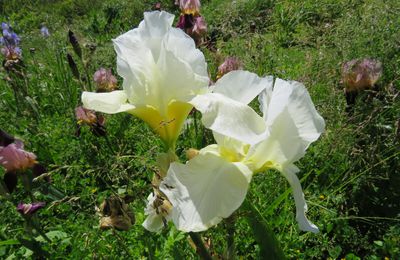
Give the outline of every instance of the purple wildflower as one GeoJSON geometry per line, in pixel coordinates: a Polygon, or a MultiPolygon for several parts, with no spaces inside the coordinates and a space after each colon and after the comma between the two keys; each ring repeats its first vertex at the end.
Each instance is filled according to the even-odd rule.
{"type": "Polygon", "coordinates": [[[111,69],[100,68],[100,69],[95,72],[93,78],[97,86],[97,92],[107,92],[112,91],[117,89],[117,81],[116,77],[112,74],[111,69]]]}
{"type": "Polygon", "coordinates": [[[193,28],[194,24],[194,20],[193,15],[187,15],[185,14],[180,16],[177,24],[177,28],[184,30],[187,34],[189,29],[190,30],[193,28]]]}
{"type": "Polygon", "coordinates": [[[35,203],[28,203],[30,204],[19,203],[17,206],[17,211],[23,215],[31,215],[35,213],[37,211],[45,206],[47,204],[44,202],[37,202],[35,203]]]}
{"type": "Polygon", "coordinates": [[[102,115],[96,115],[95,111],[87,109],[81,106],[79,106],[75,108],[75,114],[77,121],[77,126],[78,126],[76,134],[78,137],[80,134],[80,129],[82,125],[88,125],[90,128],[93,134],[97,136],[106,136],[105,119],[102,115]]]}
{"type": "Polygon", "coordinates": [[[22,50],[18,47],[14,47],[16,46],[8,45],[10,46],[6,46],[2,48],[1,48],[0,52],[2,53],[6,60],[16,60],[20,59],[22,55],[22,50]]]}
{"type": "Polygon", "coordinates": [[[203,37],[207,31],[207,28],[204,17],[200,16],[200,0],[180,0],[179,5],[181,10],[181,14],[177,23],[177,27],[183,30],[187,34],[193,38],[197,45],[201,44],[203,40],[203,37]]]}
{"type": "Polygon", "coordinates": [[[355,59],[347,62],[343,64],[342,69],[342,80],[347,92],[352,91],[356,91],[365,89],[372,88],[379,79],[382,74],[382,63],[376,60],[366,58],[364,59],[355,59]]]}
{"type": "Polygon", "coordinates": [[[87,109],[81,106],[77,106],[75,110],[75,114],[78,124],[80,125],[84,124],[91,125],[95,124],[97,121],[97,117],[95,113],[95,111],[87,109]]]}
{"type": "Polygon", "coordinates": [[[15,140],[14,142],[6,146],[0,146],[0,163],[6,170],[8,172],[20,170],[24,170],[28,168],[31,168],[37,163],[35,154],[28,152],[23,149],[24,147],[23,142],[19,140],[15,140]]]}
{"type": "Polygon", "coordinates": [[[0,38],[0,45],[5,47],[1,48],[1,53],[2,53],[6,60],[18,60],[21,58],[22,52],[18,45],[20,44],[20,38],[16,33],[12,31],[12,29],[8,24],[3,22],[2,24],[1,24],[3,37],[0,38]]]}
{"type": "Polygon", "coordinates": [[[42,36],[45,37],[49,37],[50,35],[48,28],[46,26],[42,26],[40,30],[42,36]]]}
{"type": "Polygon", "coordinates": [[[218,68],[217,79],[218,79],[224,75],[231,71],[242,69],[242,64],[238,58],[234,57],[229,57],[225,59],[225,60],[218,68]]]}
{"type": "Polygon", "coordinates": [[[8,24],[4,22],[2,22],[1,26],[2,30],[8,30],[10,28],[9,24],[8,24]]]}
{"type": "Polygon", "coordinates": [[[198,37],[201,37],[206,33],[207,29],[207,28],[204,17],[200,16],[198,16],[194,18],[194,24],[192,32],[192,34],[198,37]]]}
{"type": "Polygon", "coordinates": [[[200,0],[180,0],[179,5],[181,10],[183,14],[191,14],[196,16],[199,15],[200,9],[200,0]]]}

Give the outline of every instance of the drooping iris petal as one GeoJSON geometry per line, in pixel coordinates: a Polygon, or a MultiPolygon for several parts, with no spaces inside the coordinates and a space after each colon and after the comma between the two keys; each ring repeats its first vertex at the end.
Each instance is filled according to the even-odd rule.
{"type": "Polygon", "coordinates": [[[213,92],[222,94],[236,101],[240,102],[244,104],[248,104],[258,95],[265,89],[272,89],[273,77],[269,77],[261,78],[255,74],[247,71],[236,70],[228,73],[218,80],[215,85],[213,92]]]}
{"type": "Polygon", "coordinates": [[[296,206],[296,219],[298,223],[300,229],[304,231],[309,231],[314,233],[318,233],[319,231],[318,227],[312,223],[308,220],[305,214],[307,211],[307,206],[301,186],[300,182],[296,174],[299,170],[295,165],[289,165],[283,169],[282,174],[288,181],[293,190],[293,194],[296,206]]]}
{"type": "Polygon", "coordinates": [[[28,152],[23,149],[23,143],[19,140],[15,140],[15,143],[10,144],[4,147],[0,147],[0,164],[5,168],[7,172],[22,170],[33,167],[36,162],[36,156],[32,153],[28,152]]]}
{"type": "Polygon", "coordinates": [[[231,163],[220,157],[213,154],[199,154],[186,164],[174,163],[170,167],[167,176],[163,181],[160,186],[161,191],[168,197],[173,206],[171,214],[172,220],[178,229],[184,231],[192,231],[197,232],[205,230],[212,226],[217,224],[224,218],[228,217],[240,206],[244,199],[247,192],[252,173],[246,166],[241,163],[231,163]]]}
{"type": "Polygon", "coordinates": [[[111,114],[128,111],[135,109],[135,106],[127,102],[127,94],[123,91],[115,91],[107,93],[102,93],[82,92],[82,100],[84,107],[101,112],[111,114]]]}
{"type": "Polygon", "coordinates": [[[202,121],[205,126],[206,127],[218,133],[238,140],[250,144],[257,143],[263,139],[266,128],[264,120],[252,109],[245,104],[226,97],[224,95],[217,93],[211,93],[197,96],[190,102],[202,113],[202,121]]]}
{"type": "Polygon", "coordinates": [[[145,215],[147,215],[147,216],[146,220],[142,223],[142,226],[146,229],[151,232],[156,232],[160,231],[163,227],[163,223],[162,216],[161,214],[157,214],[156,210],[153,206],[156,197],[155,197],[152,192],[148,197],[147,199],[148,203],[145,209],[145,215]]]}
{"type": "Polygon", "coordinates": [[[209,82],[204,55],[196,48],[193,40],[179,29],[171,27],[174,16],[168,13],[155,11],[144,14],[144,19],[138,27],[116,38],[114,44],[117,55],[117,70],[123,79],[123,94],[115,94],[114,100],[120,100],[121,105],[107,99],[113,96],[88,95],[84,93],[82,98],[90,99],[91,102],[86,102],[85,107],[107,113],[116,113],[126,111],[137,116],[149,124],[153,129],[169,145],[173,145],[192,106],[188,103],[194,96],[207,92],[209,82]]]}
{"type": "Polygon", "coordinates": [[[25,204],[23,203],[19,203],[17,206],[17,211],[23,215],[31,215],[38,211],[38,210],[42,208],[47,204],[44,202],[36,202],[34,203],[25,204]]]}

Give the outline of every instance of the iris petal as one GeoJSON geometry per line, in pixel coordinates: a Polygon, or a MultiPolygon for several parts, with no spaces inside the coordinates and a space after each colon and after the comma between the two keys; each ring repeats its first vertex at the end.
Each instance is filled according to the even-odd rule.
{"type": "Polygon", "coordinates": [[[242,204],[247,192],[252,173],[246,166],[240,163],[231,163],[218,156],[211,154],[199,154],[186,164],[173,163],[170,167],[167,176],[161,184],[160,189],[168,198],[173,206],[171,217],[173,222],[179,230],[188,232],[190,231],[197,232],[205,230],[212,226],[217,224],[224,218],[228,217],[242,204]]]}

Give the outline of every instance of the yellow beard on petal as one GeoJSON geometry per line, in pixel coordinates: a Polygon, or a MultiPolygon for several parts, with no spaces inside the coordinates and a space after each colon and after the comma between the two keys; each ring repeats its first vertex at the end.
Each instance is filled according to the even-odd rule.
{"type": "Polygon", "coordinates": [[[173,148],[186,118],[190,112],[192,110],[193,106],[187,103],[173,100],[168,105],[166,113],[161,114],[160,111],[150,105],[139,107],[131,111],[132,114],[146,122],[153,130],[155,132],[160,136],[163,141],[169,148],[173,148]]]}

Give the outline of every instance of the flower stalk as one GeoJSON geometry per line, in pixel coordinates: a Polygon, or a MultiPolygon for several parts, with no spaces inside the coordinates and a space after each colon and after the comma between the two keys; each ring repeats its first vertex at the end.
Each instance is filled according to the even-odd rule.
{"type": "Polygon", "coordinates": [[[198,233],[193,232],[189,232],[189,235],[193,242],[196,246],[196,253],[204,260],[212,260],[212,258],[207,249],[201,237],[198,233]]]}

